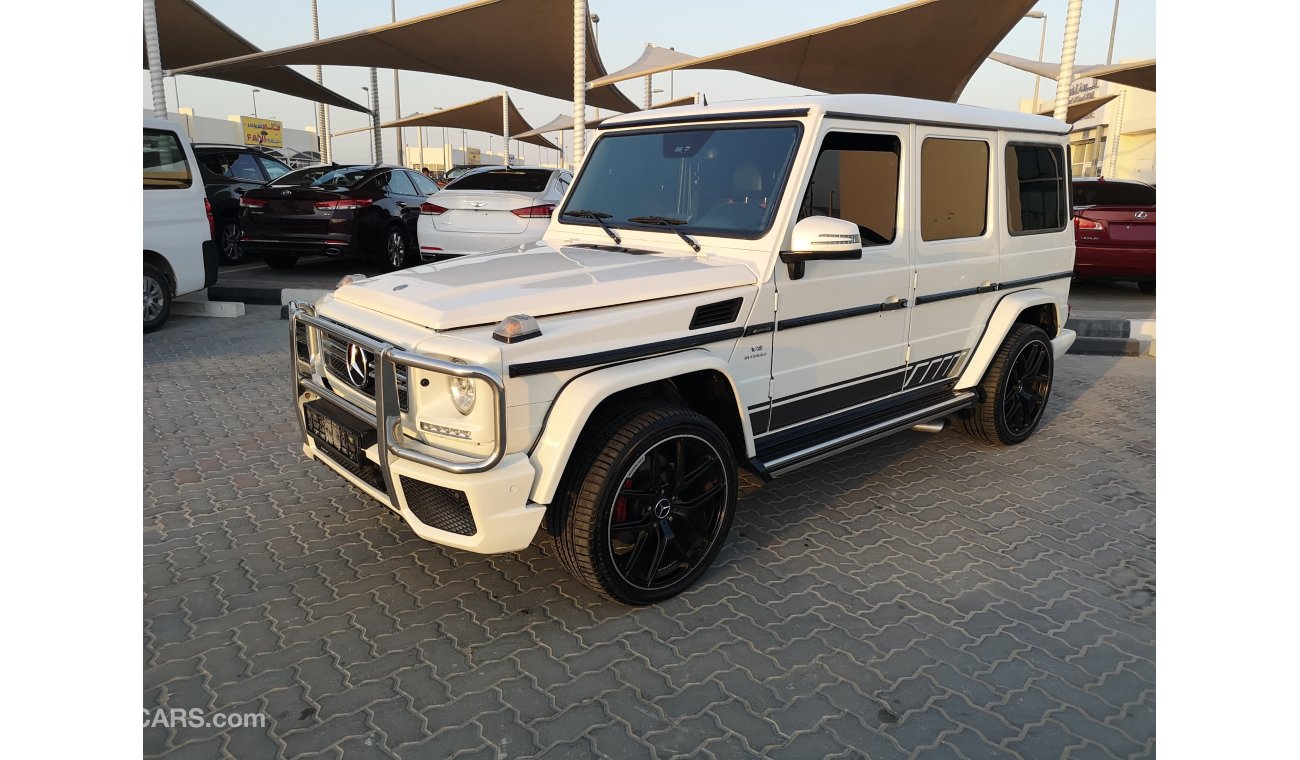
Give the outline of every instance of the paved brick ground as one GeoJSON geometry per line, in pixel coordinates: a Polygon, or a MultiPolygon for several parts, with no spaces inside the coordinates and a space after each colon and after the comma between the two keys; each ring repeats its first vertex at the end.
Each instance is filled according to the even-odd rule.
{"type": "Polygon", "coordinates": [[[1118,758],[1155,755],[1154,359],[1070,356],[1061,364],[1046,426],[1029,444],[1009,451],[982,447],[953,432],[904,435],[814,466],[761,489],[748,483],[728,545],[698,588],[657,607],[633,610],[601,601],[563,573],[547,538],[518,555],[485,557],[422,543],[394,516],[298,453],[286,382],[286,324],[257,311],[239,320],[176,319],[162,332],[145,337],[144,706],[268,714],[266,729],[145,728],[144,754],[180,757],[789,757],[1118,758]]]}

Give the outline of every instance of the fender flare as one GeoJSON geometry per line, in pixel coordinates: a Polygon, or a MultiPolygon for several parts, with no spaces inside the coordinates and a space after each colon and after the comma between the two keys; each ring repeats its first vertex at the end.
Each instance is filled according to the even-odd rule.
{"type": "Polygon", "coordinates": [[[752,457],[754,452],[753,435],[748,414],[739,402],[739,394],[726,362],[712,353],[698,349],[597,369],[574,378],[562,388],[548,412],[543,429],[529,455],[530,460],[537,472],[530,498],[533,503],[548,504],[553,500],[573,449],[596,407],[614,393],[643,384],[701,371],[718,371],[728,380],[736,405],[746,449],[745,455],[752,457]]]}
{"type": "Polygon", "coordinates": [[[1028,308],[1045,304],[1056,306],[1058,325],[1063,326],[1060,319],[1061,307],[1055,294],[1043,289],[1032,288],[1012,292],[1000,299],[991,316],[969,362],[956,383],[955,389],[971,388],[979,384],[998,349],[1021,313],[1028,308]]]}

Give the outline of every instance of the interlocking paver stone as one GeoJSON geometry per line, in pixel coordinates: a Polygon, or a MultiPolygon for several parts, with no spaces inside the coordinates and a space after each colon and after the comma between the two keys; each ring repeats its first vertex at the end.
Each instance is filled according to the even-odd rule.
{"type": "Polygon", "coordinates": [[[144,754],[151,757],[816,757],[1099,758],[1155,756],[1155,361],[1148,359],[1071,355],[1062,361],[1043,428],[1027,444],[1005,450],[982,446],[956,433],[906,434],[821,462],[765,487],[746,475],[733,531],[714,568],[678,599],[640,610],[606,603],[564,574],[548,537],[517,554],[488,558],[419,541],[397,516],[362,496],[320,464],[303,461],[287,387],[287,324],[256,308],[236,320],[177,319],[145,339],[144,546],[144,706],[266,713],[265,728],[151,728],[144,731],[144,754]]]}

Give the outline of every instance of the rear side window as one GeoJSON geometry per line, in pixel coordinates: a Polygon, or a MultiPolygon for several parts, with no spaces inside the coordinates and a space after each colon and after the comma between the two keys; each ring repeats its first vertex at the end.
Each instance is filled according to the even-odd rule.
{"type": "Polygon", "coordinates": [[[235,179],[257,181],[263,181],[263,176],[258,166],[257,160],[251,155],[246,153],[240,153],[235,155],[234,159],[230,166],[230,172],[228,176],[235,179]]]}
{"type": "Polygon", "coordinates": [[[1111,181],[1090,181],[1073,183],[1073,203],[1075,207],[1092,206],[1156,206],[1156,191],[1154,187],[1140,183],[1111,181]]]}
{"type": "Polygon", "coordinates": [[[277,179],[290,171],[287,167],[273,160],[268,159],[264,157],[258,157],[258,161],[269,179],[273,180],[277,179]]]}
{"type": "Polygon", "coordinates": [[[1066,190],[1067,172],[1063,150],[1058,146],[1011,144],[1006,147],[1006,162],[1008,226],[1012,235],[1064,230],[1066,226],[1066,190]]]}
{"type": "Polygon", "coordinates": [[[886,244],[895,240],[898,202],[900,141],[896,136],[831,132],[825,138],[799,212],[800,218],[818,215],[849,220],[858,224],[863,246],[886,244]]]}
{"type": "Polygon", "coordinates": [[[982,236],[987,228],[987,209],[989,162],[989,145],[984,141],[940,138],[928,138],[923,142],[921,154],[921,231],[923,240],[932,241],[982,236]]]}
{"type": "Polygon", "coordinates": [[[415,189],[405,172],[401,171],[393,171],[385,178],[389,192],[401,195],[416,195],[415,189]]]}
{"type": "Polygon", "coordinates": [[[552,172],[548,170],[494,170],[469,175],[450,184],[446,189],[463,190],[478,190],[533,193],[539,193],[545,190],[552,172]]]}
{"type": "Polygon", "coordinates": [[[418,194],[427,196],[438,192],[438,187],[434,182],[420,173],[410,172],[409,175],[417,190],[418,194]]]}
{"type": "Polygon", "coordinates": [[[190,187],[192,181],[191,170],[178,136],[174,132],[144,128],[143,183],[144,189],[165,189],[190,187]]]}

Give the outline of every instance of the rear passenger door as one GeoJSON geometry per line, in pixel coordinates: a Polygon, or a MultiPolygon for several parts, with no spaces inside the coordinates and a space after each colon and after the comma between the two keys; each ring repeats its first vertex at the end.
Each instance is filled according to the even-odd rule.
{"type": "Polygon", "coordinates": [[[915,270],[904,391],[950,382],[963,367],[996,302],[994,287],[998,277],[998,238],[994,212],[998,206],[995,188],[1001,185],[994,161],[996,141],[994,132],[924,126],[916,126],[910,174],[917,179],[910,217],[912,224],[912,260],[915,270]]]}

